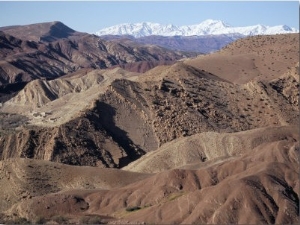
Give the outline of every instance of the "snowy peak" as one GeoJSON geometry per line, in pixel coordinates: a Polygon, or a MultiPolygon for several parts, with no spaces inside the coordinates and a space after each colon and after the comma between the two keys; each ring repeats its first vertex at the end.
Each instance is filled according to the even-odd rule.
{"type": "Polygon", "coordinates": [[[179,29],[178,28],[178,27],[171,24],[167,25],[163,25],[156,23],[145,22],[141,23],[136,23],[134,24],[130,23],[122,24],[106,28],[99,31],[95,33],[95,34],[100,36],[109,34],[116,35],[131,35],[136,37],[140,37],[153,35],[157,35],[165,33],[166,34],[171,34],[168,36],[172,36],[177,35],[173,32],[179,29]]]}
{"type": "Polygon", "coordinates": [[[230,25],[225,22],[220,20],[215,20],[210,19],[206,20],[200,23],[199,25],[204,27],[208,27],[210,26],[222,28],[228,27],[232,27],[230,25]]]}
{"type": "Polygon", "coordinates": [[[258,25],[242,27],[233,27],[223,21],[217,20],[208,19],[200,23],[200,24],[184,26],[176,26],[172,24],[164,25],[157,23],[146,22],[140,23],[127,23],[105,28],[94,33],[99,36],[104,35],[131,35],[135,37],[141,37],[153,35],[170,36],[191,36],[195,35],[199,36],[204,35],[234,34],[238,34],[247,36],[252,35],[282,34],[285,33],[298,33],[299,31],[286,25],[270,26],[258,25]]]}

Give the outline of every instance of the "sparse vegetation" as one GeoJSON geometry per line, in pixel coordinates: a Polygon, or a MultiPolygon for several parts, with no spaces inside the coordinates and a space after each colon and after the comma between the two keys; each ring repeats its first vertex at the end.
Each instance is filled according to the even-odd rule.
{"type": "Polygon", "coordinates": [[[21,217],[16,217],[18,218],[11,219],[4,221],[3,220],[3,224],[31,224],[31,222],[25,218],[21,217]]]}
{"type": "Polygon", "coordinates": [[[58,215],[51,218],[51,219],[56,222],[60,224],[66,224],[67,223],[69,219],[67,217],[60,215],[58,215]]]}
{"type": "Polygon", "coordinates": [[[45,224],[47,221],[47,219],[41,216],[40,216],[36,218],[34,224],[45,224]]]}
{"type": "Polygon", "coordinates": [[[90,216],[84,216],[80,218],[80,223],[83,224],[103,224],[102,220],[100,216],[88,215],[90,216]]]}
{"type": "Polygon", "coordinates": [[[184,196],[184,192],[182,190],[181,192],[175,193],[170,194],[168,197],[168,201],[172,201],[182,196],[183,194],[184,196]]]}
{"type": "Polygon", "coordinates": [[[136,211],[141,209],[142,208],[138,206],[134,206],[132,207],[127,207],[126,210],[127,212],[131,212],[136,211]]]}

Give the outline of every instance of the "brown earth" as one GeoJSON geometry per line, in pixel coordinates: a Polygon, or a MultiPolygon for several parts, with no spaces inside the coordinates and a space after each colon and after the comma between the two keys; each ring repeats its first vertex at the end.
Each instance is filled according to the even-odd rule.
{"type": "Polygon", "coordinates": [[[129,63],[113,66],[109,68],[114,68],[119,67],[123,69],[128,71],[133,72],[143,73],[157,66],[164,65],[171,65],[176,63],[176,61],[141,61],[139,62],[129,63]]]}
{"type": "Polygon", "coordinates": [[[155,224],[299,224],[299,127],[299,79],[298,75],[299,65],[297,56],[299,49],[297,35],[276,35],[263,37],[254,37],[240,40],[217,53],[168,65],[158,66],[142,74],[115,68],[108,70],[85,68],[52,80],[39,79],[30,82],[20,91],[0,106],[1,117],[0,150],[1,163],[0,178],[0,200],[4,202],[1,206],[0,222],[16,222],[64,223],[155,224]],[[281,70],[273,76],[264,67],[260,67],[261,76],[241,74],[239,68],[252,71],[248,64],[249,55],[257,57],[261,51],[265,53],[264,60],[270,60],[274,57],[281,70]],[[213,65],[218,65],[224,73],[212,73],[213,65]],[[272,49],[278,42],[278,54],[268,51],[267,44],[272,49]],[[228,65],[228,61],[234,61],[237,66],[228,65]],[[285,60],[281,53],[293,59],[285,60]]]}
{"type": "Polygon", "coordinates": [[[115,142],[99,119],[99,115],[95,115],[90,109],[97,107],[95,102],[106,89],[114,79],[125,77],[130,74],[122,69],[117,68],[113,70],[94,70],[83,76],[81,73],[50,81],[42,80],[31,81],[18,95],[2,105],[2,117],[11,119],[2,122],[2,130],[3,134],[0,138],[1,146],[1,159],[16,157],[25,157],[48,160],[65,163],[73,165],[90,165],[104,167],[118,167],[127,162],[137,158],[143,151],[136,148],[127,137],[126,144],[119,140],[115,142]],[[128,145],[132,146],[128,149],[124,147],[128,145]],[[134,149],[138,149],[132,152],[130,152],[134,149]]]}
{"type": "MultiPolygon", "coordinates": [[[[222,223],[229,224],[294,224],[299,222],[298,212],[299,208],[299,186],[298,173],[299,167],[297,155],[299,154],[299,142],[298,135],[292,135],[283,132],[281,137],[280,128],[274,133],[277,138],[267,139],[263,141],[254,138],[253,149],[244,148],[241,155],[232,156],[218,162],[207,162],[205,166],[200,164],[192,169],[173,169],[158,173],[122,187],[104,190],[92,189],[63,191],[29,198],[24,197],[22,201],[17,203],[6,212],[15,213],[30,220],[43,216],[45,220],[53,220],[58,213],[64,215],[65,219],[75,222],[86,216],[99,216],[99,218],[110,218],[109,223],[117,224],[132,223],[142,224],[146,223],[165,224],[218,224],[222,223]]],[[[250,138],[255,131],[250,130],[239,134],[244,139],[250,138]]],[[[273,130],[269,129],[270,136],[273,130]]],[[[76,171],[80,171],[81,167],[76,171]]]]}
{"type": "Polygon", "coordinates": [[[27,25],[18,26],[14,26],[0,27],[0,31],[2,31],[10,35],[18,38],[19,39],[29,40],[37,42],[40,41],[49,42],[63,38],[67,38],[71,36],[79,36],[83,34],[84,33],[78,32],[68,27],[62,23],[58,21],[52,21],[54,22],[39,23],[27,25]]]}
{"type": "Polygon", "coordinates": [[[3,134],[0,139],[1,153],[1,158],[5,159],[18,156],[55,161],[70,164],[112,167],[121,167],[138,158],[146,152],[155,150],[163,144],[178,138],[208,131],[221,132],[237,132],[262,127],[294,124],[298,122],[297,82],[295,77],[288,74],[269,83],[265,82],[252,82],[242,85],[232,84],[210,74],[179,62],[171,66],[158,67],[142,75],[130,74],[124,70],[118,69],[103,71],[94,70],[83,76],[78,75],[50,81],[40,80],[31,82],[15,97],[3,104],[1,111],[4,115],[14,113],[27,122],[20,124],[17,119],[2,125],[3,134]],[[293,93],[288,99],[284,93],[293,93]]]}
{"type": "Polygon", "coordinates": [[[3,211],[8,209],[15,203],[46,194],[69,190],[105,190],[124,186],[128,184],[148,177],[150,175],[123,171],[115,169],[100,168],[96,167],[75,166],[71,166],[63,164],[40,160],[14,158],[4,161],[0,161],[1,175],[0,183],[2,204],[0,210],[3,211]],[[6,187],[10,184],[10,188],[6,187]]]}
{"type": "Polygon", "coordinates": [[[200,56],[195,59],[187,60],[186,63],[200,69],[203,69],[231,82],[236,83],[246,83],[250,81],[269,81],[277,78],[288,71],[299,63],[299,34],[282,34],[280,35],[275,35],[257,36],[240,39],[228,45],[216,53],[200,56]]]}
{"type": "Polygon", "coordinates": [[[26,82],[40,78],[52,79],[83,68],[103,69],[117,65],[123,65],[127,63],[132,63],[144,61],[157,62],[152,65],[149,63],[148,68],[165,62],[169,63],[180,59],[198,55],[194,53],[185,53],[166,49],[152,45],[146,46],[132,42],[128,43],[127,42],[121,43],[113,41],[106,41],[94,35],[84,33],[76,32],[59,22],[52,23],[44,23],[25,26],[20,26],[9,28],[4,28],[0,32],[0,85],[25,81],[26,82]],[[37,40],[44,38],[48,40],[41,42],[37,40]],[[33,37],[29,41],[28,37],[33,37]]]}
{"type": "Polygon", "coordinates": [[[123,170],[130,171],[148,173],[156,173],[171,169],[182,168],[192,168],[194,169],[199,166],[205,166],[240,156],[250,152],[257,147],[281,140],[296,139],[295,134],[299,134],[299,130],[295,127],[287,126],[271,126],[273,127],[262,128],[233,133],[202,132],[188,137],[184,137],[176,139],[163,145],[155,151],[146,154],[137,160],[122,168],[123,170]]]}

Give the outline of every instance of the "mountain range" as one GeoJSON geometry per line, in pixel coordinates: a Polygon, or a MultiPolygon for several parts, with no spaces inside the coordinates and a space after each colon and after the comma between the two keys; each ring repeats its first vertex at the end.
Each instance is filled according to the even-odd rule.
{"type": "MultiPolygon", "coordinates": [[[[6,92],[3,85],[24,82],[28,82],[34,79],[42,78],[51,79],[85,68],[106,68],[126,64],[126,68],[138,66],[140,71],[144,71],[153,66],[164,63],[170,63],[185,57],[195,56],[196,54],[178,52],[155,46],[146,46],[130,41],[108,41],[101,39],[97,36],[81,32],[77,32],[60,22],[54,22],[34,24],[23,26],[18,26],[4,27],[0,28],[0,103],[1,101],[1,95],[6,92]]],[[[10,92],[13,87],[10,86],[10,92]]]]}
{"type": "Polygon", "coordinates": [[[222,34],[231,35],[242,35],[246,36],[257,35],[267,35],[276,34],[291,33],[295,33],[300,32],[296,29],[290,27],[286,25],[270,26],[261,25],[261,24],[251,26],[239,27],[234,27],[222,21],[209,19],[199,23],[201,24],[182,26],[176,26],[172,24],[165,25],[157,23],[146,22],[138,23],[126,23],[102,29],[94,33],[99,36],[106,35],[131,35],[137,38],[142,37],[154,35],[165,36],[190,36],[213,35],[218,35],[222,34]]]}
{"type": "Polygon", "coordinates": [[[236,35],[227,35],[221,34],[223,35],[213,35],[191,36],[160,36],[156,35],[140,37],[135,37],[128,35],[109,35],[99,36],[103,39],[110,41],[110,40],[121,41],[128,40],[145,45],[154,45],[162,47],[168,49],[178,51],[189,52],[193,52],[203,54],[214,52],[219,50],[223,47],[229,44],[238,39],[245,37],[244,35],[234,34],[236,35]]]}

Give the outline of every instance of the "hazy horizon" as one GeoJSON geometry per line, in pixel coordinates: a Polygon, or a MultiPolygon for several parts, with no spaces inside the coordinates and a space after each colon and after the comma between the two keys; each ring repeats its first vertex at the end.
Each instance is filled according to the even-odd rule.
{"type": "Polygon", "coordinates": [[[92,33],[104,28],[124,23],[130,23],[149,22],[165,24],[172,24],[177,26],[198,24],[207,19],[221,20],[233,26],[247,26],[260,24],[268,26],[285,25],[299,29],[299,1],[284,2],[280,1],[270,1],[262,2],[258,1],[250,2],[236,1],[232,2],[206,2],[202,1],[182,2],[162,2],[158,1],[148,2],[141,1],[129,2],[124,1],[120,2],[95,1],[85,2],[67,1],[63,2],[57,1],[53,2],[0,2],[0,27],[15,25],[22,25],[45,22],[60,21],[75,30],[85,32],[92,33]]]}

